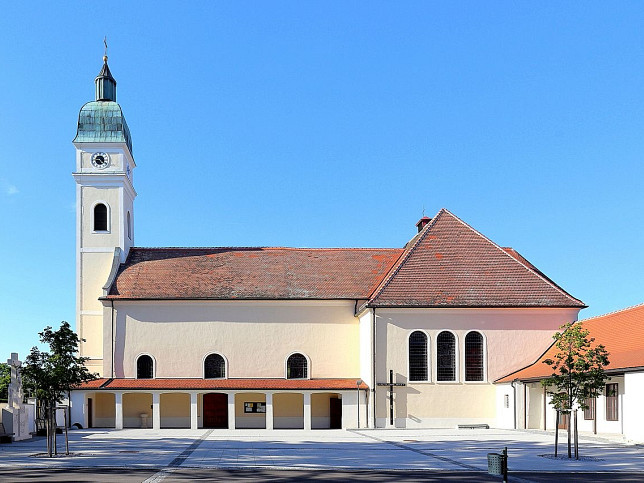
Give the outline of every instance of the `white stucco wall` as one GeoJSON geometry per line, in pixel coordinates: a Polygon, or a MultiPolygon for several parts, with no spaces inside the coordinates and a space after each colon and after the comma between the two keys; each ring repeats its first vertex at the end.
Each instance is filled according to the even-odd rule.
{"type": "MultiPolygon", "coordinates": [[[[203,358],[214,351],[224,356],[228,363],[228,378],[285,378],[285,361],[292,352],[301,352],[310,359],[309,378],[339,378],[360,377],[359,339],[359,322],[354,316],[354,302],[246,302],[126,302],[116,301],[116,309],[114,342],[115,358],[115,377],[136,377],[136,358],[141,354],[150,354],[155,361],[155,377],[203,377],[203,358]]],[[[104,319],[106,335],[111,333],[111,321],[108,310],[104,319]]],[[[112,349],[111,338],[105,337],[105,353],[110,354],[112,349]]],[[[106,375],[111,371],[111,362],[107,356],[104,367],[106,375]]]]}
{"type": "Polygon", "coordinates": [[[624,436],[629,440],[641,443],[644,443],[644,419],[642,416],[642,406],[644,403],[644,371],[638,372],[626,373],[624,376],[624,383],[625,391],[623,396],[624,436]]]}
{"type": "MultiPolygon", "coordinates": [[[[399,427],[453,427],[459,424],[499,424],[498,407],[498,391],[491,383],[496,379],[533,362],[539,357],[552,341],[552,335],[562,324],[577,319],[578,309],[553,309],[536,308],[530,309],[376,309],[377,369],[377,382],[387,382],[389,370],[394,370],[395,382],[407,383],[407,387],[395,389],[395,425],[399,427]],[[428,337],[429,382],[408,382],[408,336],[414,330],[423,330],[428,337]],[[464,382],[464,342],[466,334],[473,329],[484,335],[485,376],[484,382],[464,382]],[[436,382],[436,337],[442,330],[449,330],[455,335],[457,350],[456,358],[457,378],[455,382],[436,382]]],[[[388,425],[389,403],[386,386],[377,389],[376,404],[377,425],[388,425]]],[[[508,424],[502,416],[501,423],[508,424]]],[[[517,394],[518,399],[524,395],[517,394]]]]}

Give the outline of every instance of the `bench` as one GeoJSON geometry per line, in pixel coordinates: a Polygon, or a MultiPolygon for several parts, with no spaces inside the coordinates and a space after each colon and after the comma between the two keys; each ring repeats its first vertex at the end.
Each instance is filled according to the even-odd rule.
{"type": "Polygon", "coordinates": [[[489,429],[489,425],[487,424],[459,424],[457,429],[489,429]]]}
{"type": "Polygon", "coordinates": [[[7,433],[5,430],[3,423],[0,422],[0,443],[12,443],[13,439],[14,433],[7,433]]]}

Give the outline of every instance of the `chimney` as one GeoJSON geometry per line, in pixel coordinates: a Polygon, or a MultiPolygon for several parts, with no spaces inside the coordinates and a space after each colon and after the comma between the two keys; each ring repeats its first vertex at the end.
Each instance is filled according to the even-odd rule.
{"type": "Polygon", "coordinates": [[[418,229],[418,232],[422,231],[423,228],[430,222],[431,222],[431,218],[426,216],[423,216],[417,223],[416,225],[418,229]]]}

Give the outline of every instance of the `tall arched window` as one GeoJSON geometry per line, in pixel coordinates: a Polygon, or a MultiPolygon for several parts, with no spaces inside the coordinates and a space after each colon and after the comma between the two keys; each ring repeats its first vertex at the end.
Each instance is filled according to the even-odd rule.
{"type": "Polygon", "coordinates": [[[483,336],[478,332],[469,332],[465,338],[465,381],[484,381],[484,361],[483,336]]]}
{"type": "Polygon", "coordinates": [[[428,381],[427,335],[421,331],[414,331],[409,338],[409,381],[428,381]]]}
{"type": "Polygon", "coordinates": [[[108,213],[107,206],[102,203],[97,203],[94,208],[94,231],[108,231],[108,213]]]}
{"type": "Polygon", "coordinates": [[[205,358],[204,363],[204,378],[208,379],[225,378],[226,376],[226,366],[224,358],[218,354],[210,354],[205,358]]]}
{"type": "Polygon", "coordinates": [[[148,355],[141,355],[137,360],[137,379],[149,379],[153,378],[154,367],[154,363],[152,357],[148,355]]]}
{"type": "Polygon", "coordinates": [[[294,353],[288,357],[286,367],[286,375],[287,379],[306,379],[308,376],[308,365],[307,360],[305,356],[299,353],[294,353]]]}
{"type": "Polygon", "coordinates": [[[131,222],[131,216],[129,210],[127,213],[127,235],[130,240],[132,239],[131,222]]]}
{"type": "Polygon", "coordinates": [[[450,332],[444,331],[438,334],[437,339],[437,381],[456,381],[456,349],[455,336],[450,332]]]}

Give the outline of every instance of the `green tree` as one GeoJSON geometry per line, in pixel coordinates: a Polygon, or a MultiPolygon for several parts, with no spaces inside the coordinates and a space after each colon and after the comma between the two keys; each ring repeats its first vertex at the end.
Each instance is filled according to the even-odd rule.
{"type": "MultiPolygon", "coordinates": [[[[52,452],[57,453],[56,440],[55,408],[73,389],[84,382],[95,379],[97,375],[90,373],[83,363],[88,359],[77,355],[80,340],[67,322],[63,321],[59,329],[55,331],[50,327],[46,327],[39,335],[41,343],[49,345],[49,352],[42,352],[37,347],[33,347],[21,370],[23,381],[23,387],[41,403],[45,410],[45,422],[47,433],[47,452],[51,458],[52,452]]],[[[66,452],[68,453],[68,445],[67,432],[65,432],[66,438],[66,452]]]]}
{"type": "Polygon", "coordinates": [[[8,387],[10,383],[10,372],[11,370],[9,365],[5,363],[0,363],[0,401],[6,401],[8,397],[8,387]]]}
{"type": "MultiPolygon", "coordinates": [[[[553,372],[551,376],[541,381],[551,398],[551,403],[557,410],[567,414],[574,414],[575,434],[577,429],[576,408],[587,409],[587,399],[596,398],[603,390],[605,382],[608,378],[603,369],[609,364],[608,353],[603,345],[594,343],[595,339],[589,336],[589,331],[583,327],[583,322],[572,322],[560,326],[561,332],[557,332],[553,337],[558,351],[554,356],[543,361],[552,368],[553,372]]],[[[569,421],[568,436],[568,457],[571,458],[571,438],[569,421]]],[[[577,448],[577,440],[575,436],[575,448],[577,448]]],[[[576,449],[575,456],[579,457],[576,449]]]]}

